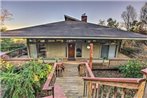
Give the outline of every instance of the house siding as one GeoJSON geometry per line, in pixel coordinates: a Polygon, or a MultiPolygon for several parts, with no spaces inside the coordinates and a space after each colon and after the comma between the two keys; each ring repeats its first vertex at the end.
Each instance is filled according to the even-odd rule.
{"type": "MultiPolygon", "coordinates": [[[[93,48],[94,46],[93,51],[93,58],[100,58],[100,48],[101,48],[99,43],[94,43],[93,48]]],[[[87,49],[87,45],[89,44],[82,44],[82,58],[89,58],[89,49],[87,49]]]]}
{"type": "MultiPolygon", "coordinates": [[[[53,42],[55,43],[47,43],[46,46],[46,51],[47,49],[46,56],[48,58],[52,58],[57,57],[62,58],[66,58],[66,53],[67,55],[68,54],[68,50],[67,48],[67,53],[66,52],[67,44],[69,43],[57,43],[53,42]]],[[[82,43],[82,57],[81,58],[90,58],[89,57],[89,49],[87,49],[87,45],[89,44],[82,43]]],[[[93,57],[96,58],[100,58],[100,44],[98,43],[94,43],[94,52],[93,57]]],[[[76,52],[75,50],[75,54],[76,55],[76,52]]],[[[77,57],[77,58],[79,58],[81,57],[77,57]]],[[[76,57],[77,56],[74,57],[76,58],[76,57]]]]}
{"type": "Polygon", "coordinates": [[[66,43],[57,43],[53,42],[55,43],[47,43],[46,46],[46,51],[47,49],[46,53],[46,57],[49,58],[59,57],[60,58],[65,58],[66,56],[66,49],[65,49],[67,45],[66,43]]]}

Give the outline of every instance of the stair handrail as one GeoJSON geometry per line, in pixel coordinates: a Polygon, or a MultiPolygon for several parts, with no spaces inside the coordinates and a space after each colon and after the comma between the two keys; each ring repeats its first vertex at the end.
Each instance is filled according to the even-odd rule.
{"type": "Polygon", "coordinates": [[[54,98],[54,86],[56,79],[56,77],[61,76],[58,74],[62,74],[61,70],[57,70],[64,67],[62,62],[57,62],[59,63],[54,63],[52,70],[48,75],[48,76],[43,86],[42,91],[46,93],[45,97],[46,95],[49,96],[53,95],[53,98],[54,98]],[[59,72],[58,73],[58,71],[59,71],[59,72]]]}
{"type": "Polygon", "coordinates": [[[85,62],[85,66],[87,70],[87,73],[89,74],[86,76],[94,78],[95,77],[89,65],[88,62],[85,62]],[[88,75],[89,75],[89,76],[88,75]]]}
{"type": "Polygon", "coordinates": [[[53,83],[53,78],[55,78],[55,73],[57,65],[57,63],[54,63],[54,65],[52,69],[52,70],[47,77],[47,79],[43,86],[42,90],[45,91],[45,90],[49,90],[50,86],[53,86],[52,81],[53,83]]]}

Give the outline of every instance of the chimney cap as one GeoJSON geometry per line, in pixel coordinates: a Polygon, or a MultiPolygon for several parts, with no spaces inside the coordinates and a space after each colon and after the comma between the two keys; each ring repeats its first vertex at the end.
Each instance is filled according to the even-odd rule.
{"type": "Polygon", "coordinates": [[[82,16],[86,16],[86,13],[83,13],[82,16]]]}

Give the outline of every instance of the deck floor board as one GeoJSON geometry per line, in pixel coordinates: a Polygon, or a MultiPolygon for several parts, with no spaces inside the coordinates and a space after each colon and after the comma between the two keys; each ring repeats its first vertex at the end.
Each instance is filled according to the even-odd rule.
{"type": "Polygon", "coordinates": [[[68,98],[84,98],[82,97],[83,93],[83,82],[82,78],[78,76],[78,64],[63,64],[65,65],[65,69],[63,73],[63,77],[57,77],[56,82],[56,84],[59,84],[63,90],[65,94],[67,97],[68,98]]]}

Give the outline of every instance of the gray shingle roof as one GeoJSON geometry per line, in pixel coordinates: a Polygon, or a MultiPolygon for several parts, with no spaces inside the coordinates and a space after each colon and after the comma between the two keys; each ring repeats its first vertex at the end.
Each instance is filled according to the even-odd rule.
{"type": "Polygon", "coordinates": [[[4,37],[20,37],[31,38],[29,37],[36,38],[76,38],[85,38],[92,39],[90,38],[97,39],[139,39],[137,38],[146,40],[147,38],[147,36],[145,35],[140,34],[131,32],[124,31],[119,29],[106,27],[105,26],[101,26],[96,24],[82,22],[80,21],[61,21],[59,22],[52,23],[41,25],[35,26],[19,29],[7,31],[6,33],[2,33],[1,36],[4,37]]]}

